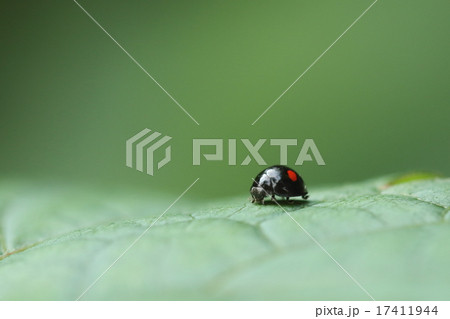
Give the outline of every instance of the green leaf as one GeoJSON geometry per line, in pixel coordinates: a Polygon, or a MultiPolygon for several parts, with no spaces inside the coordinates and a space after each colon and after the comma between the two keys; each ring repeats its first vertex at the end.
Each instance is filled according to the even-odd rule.
{"type": "Polygon", "coordinates": [[[274,203],[262,206],[251,204],[244,193],[241,197],[213,202],[189,200],[189,193],[158,220],[156,220],[175,198],[167,195],[105,190],[87,190],[79,188],[6,181],[0,184],[0,300],[74,300],[147,228],[157,221],[139,241],[83,296],[84,300],[350,300],[368,300],[368,296],[291,218],[308,231],[376,300],[448,300],[450,296],[450,251],[448,247],[450,240],[450,179],[429,177],[410,180],[399,177],[384,177],[360,183],[322,188],[310,189],[310,201],[293,203],[280,202],[289,215],[274,203]]]}

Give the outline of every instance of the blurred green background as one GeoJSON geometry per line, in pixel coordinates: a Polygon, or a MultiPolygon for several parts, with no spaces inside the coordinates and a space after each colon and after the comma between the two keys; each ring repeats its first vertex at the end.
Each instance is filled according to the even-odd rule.
{"type": "MultiPolygon", "coordinates": [[[[309,186],[362,180],[376,175],[415,170],[424,170],[449,175],[449,104],[450,44],[448,40],[450,2],[446,0],[381,0],[264,116],[253,127],[251,123],[373,2],[369,0],[247,1],[80,1],[81,5],[197,119],[199,127],[141,70],[126,55],[73,1],[2,1],[0,7],[1,43],[0,175],[5,178],[115,186],[148,189],[150,197],[155,190],[179,194],[198,176],[201,180],[191,191],[193,196],[216,197],[247,193],[252,179],[263,168],[253,161],[247,166],[228,166],[226,162],[202,162],[201,166],[192,166],[192,138],[248,138],[254,143],[260,138],[313,138],[327,165],[319,166],[313,161],[296,168],[309,186]],[[145,127],[172,136],[172,161],[151,177],[125,166],[125,140],[145,127]]],[[[260,152],[269,165],[279,163],[279,149],[266,143],[260,152]]],[[[290,147],[288,163],[293,167],[300,148],[290,147]]],[[[238,143],[238,164],[248,155],[238,143]]]]}

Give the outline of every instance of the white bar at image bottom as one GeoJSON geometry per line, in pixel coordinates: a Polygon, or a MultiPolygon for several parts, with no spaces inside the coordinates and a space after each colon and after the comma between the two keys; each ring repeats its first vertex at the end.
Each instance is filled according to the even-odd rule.
{"type": "Polygon", "coordinates": [[[109,318],[144,319],[156,318],[160,319],[171,318],[219,319],[254,318],[260,319],[269,318],[291,319],[328,318],[359,318],[363,319],[378,318],[429,318],[450,319],[450,302],[444,301],[310,301],[158,301],[125,301],[121,302],[105,301],[46,301],[42,302],[2,301],[0,305],[2,318],[14,319],[31,318],[59,319],[100,318],[109,318]]]}

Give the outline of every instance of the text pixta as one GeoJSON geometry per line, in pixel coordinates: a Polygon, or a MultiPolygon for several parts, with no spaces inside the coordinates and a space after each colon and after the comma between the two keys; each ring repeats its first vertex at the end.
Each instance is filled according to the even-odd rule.
{"type": "Polygon", "coordinates": [[[325,316],[337,316],[354,317],[358,315],[359,315],[359,308],[349,306],[348,309],[339,307],[324,307],[316,308],[316,312],[315,315],[316,317],[325,316]]]}
{"type": "MultiPolygon", "coordinates": [[[[193,139],[193,165],[200,165],[202,157],[208,161],[224,161],[224,139],[193,139]],[[209,153],[203,153],[204,149],[209,146],[209,153]],[[214,152],[210,152],[211,146],[214,146],[214,152]]],[[[305,139],[299,150],[295,165],[301,165],[306,161],[315,161],[319,165],[326,165],[313,139],[305,139]]],[[[249,139],[240,139],[240,142],[245,146],[246,154],[240,165],[248,165],[253,160],[259,165],[268,165],[259,152],[262,146],[266,143],[267,139],[259,139],[256,143],[252,143],[249,139]]],[[[283,165],[287,165],[288,157],[288,149],[289,147],[298,149],[298,143],[297,139],[270,139],[270,145],[279,149],[280,157],[279,164],[283,165]]],[[[228,165],[237,165],[237,139],[226,139],[228,154],[228,165]]]]}

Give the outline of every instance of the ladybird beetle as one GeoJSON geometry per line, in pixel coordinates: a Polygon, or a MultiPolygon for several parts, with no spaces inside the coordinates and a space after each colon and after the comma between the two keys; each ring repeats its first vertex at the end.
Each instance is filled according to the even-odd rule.
{"type": "Polygon", "coordinates": [[[283,197],[287,200],[291,197],[302,196],[303,200],[308,198],[308,193],[303,180],[297,172],[290,168],[280,165],[275,165],[267,168],[257,175],[250,189],[250,193],[252,196],[252,203],[259,203],[264,204],[264,198],[267,196],[271,196],[271,200],[275,200],[275,195],[283,197]]]}

